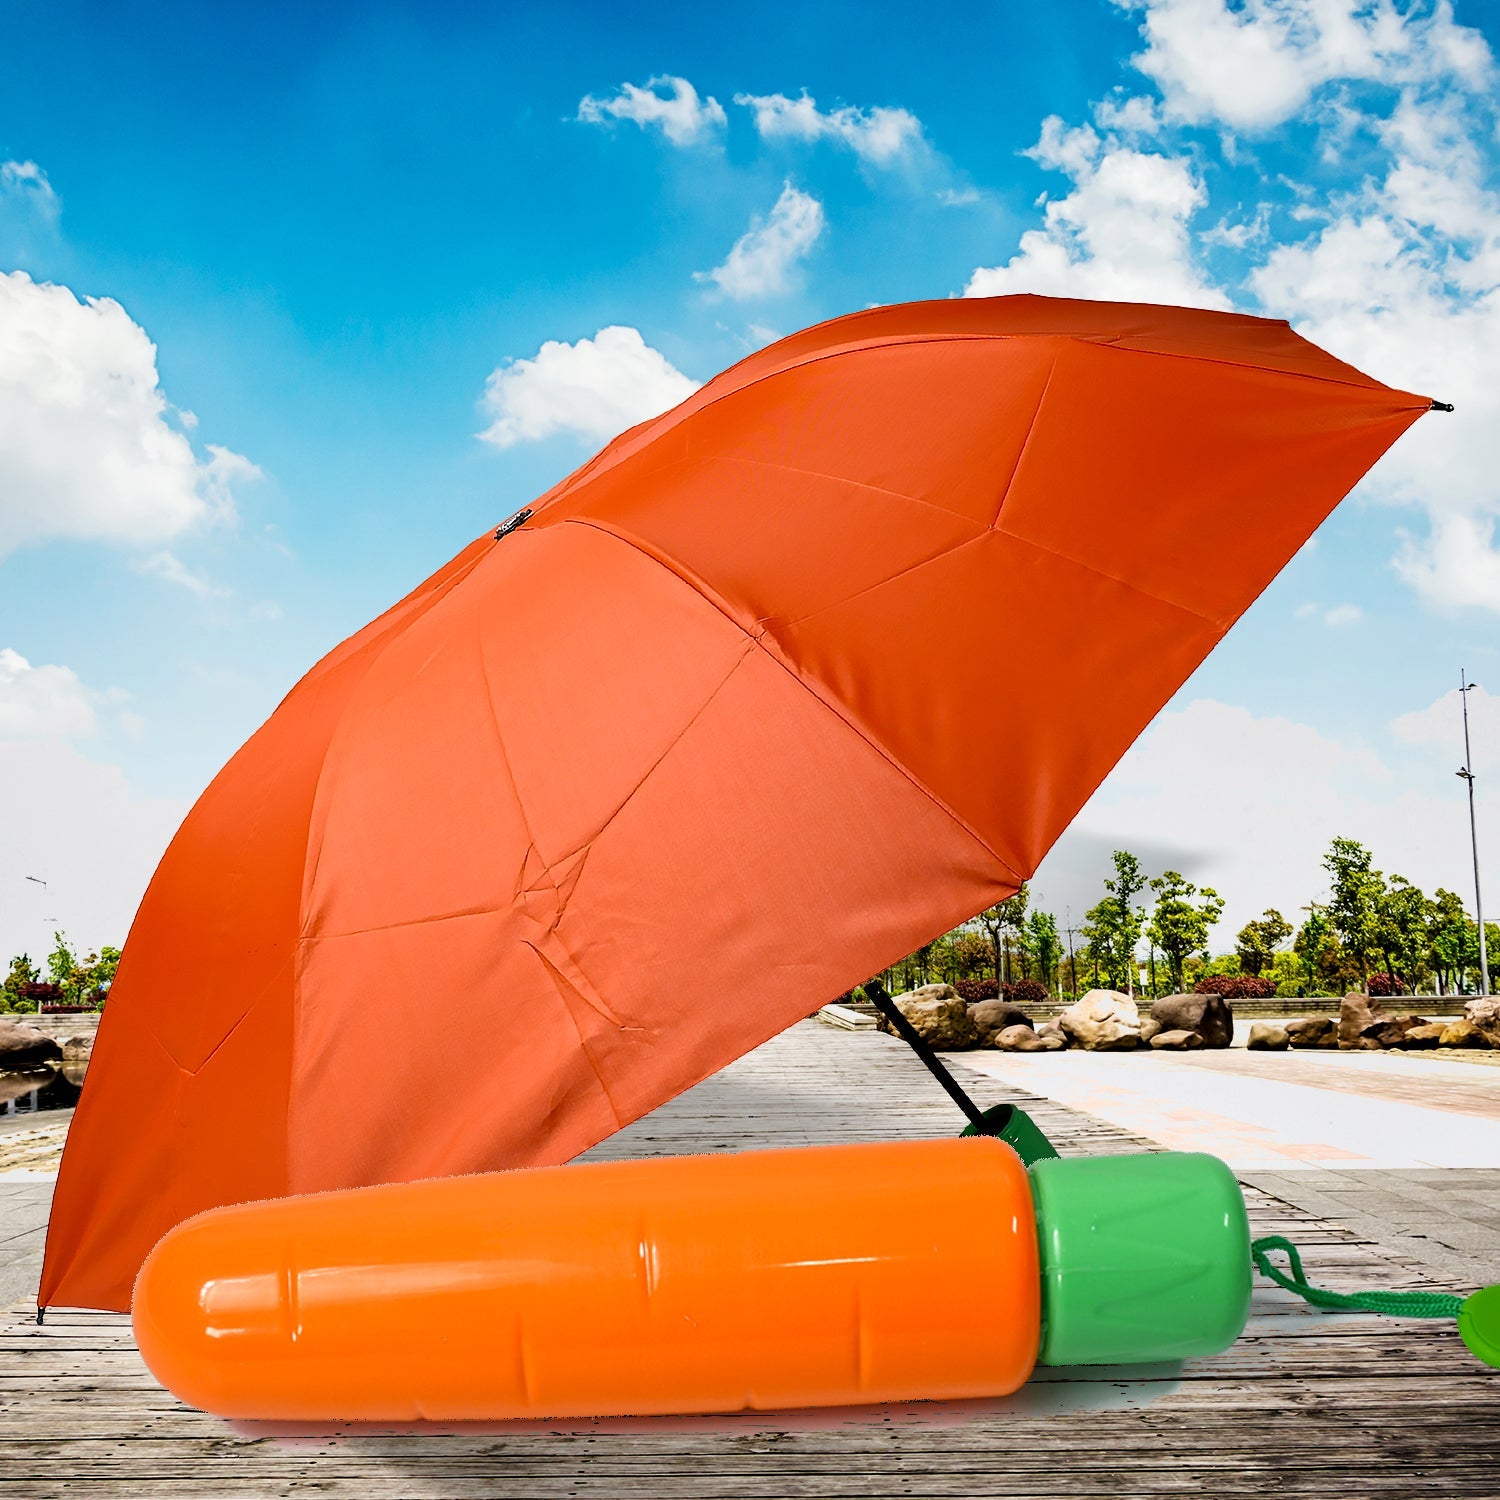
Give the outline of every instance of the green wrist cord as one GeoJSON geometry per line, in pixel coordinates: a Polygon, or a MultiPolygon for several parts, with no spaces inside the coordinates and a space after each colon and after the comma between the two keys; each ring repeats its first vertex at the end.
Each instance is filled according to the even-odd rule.
{"type": "Polygon", "coordinates": [[[1377,1291],[1354,1293],[1338,1293],[1309,1285],[1296,1247],[1282,1236],[1267,1236],[1251,1242],[1251,1254],[1256,1268],[1273,1282],[1319,1308],[1360,1310],[1394,1316],[1456,1319],[1463,1342],[1481,1362],[1500,1369],[1500,1285],[1490,1286],[1465,1297],[1447,1293],[1377,1291]],[[1277,1268],[1269,1258],[1272,1251],[1284,1252],[1290,1265],[1291,1275],[1277,1268]]]}

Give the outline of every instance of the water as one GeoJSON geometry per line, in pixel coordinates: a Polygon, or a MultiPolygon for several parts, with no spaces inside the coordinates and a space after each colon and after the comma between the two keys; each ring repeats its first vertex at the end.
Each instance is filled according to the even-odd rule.
{"type": "Polygon", "coordinates": [[[74,1108],[80,1097],[85,1065],[81,1063],[64,1063],[62,1067],[24,1073],[0,1072],[0,1119],[21,1115],[74,1108]]]}

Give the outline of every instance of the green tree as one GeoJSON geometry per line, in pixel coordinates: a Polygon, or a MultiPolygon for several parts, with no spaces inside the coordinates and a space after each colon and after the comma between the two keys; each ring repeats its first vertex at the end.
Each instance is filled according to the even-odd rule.
{"type": "Polygon", "coordinates": [[[1327,908],[1320,904],[1314,903],[1307,908],[1308,916],[1294,940],[1293,950],[1301,961],[1312,994],[1341,994],[1360,982],[1358,970],[1342,949],[1327,908]]]}
{"type": "Polygon", "coordinates": [[[1028,917],[1022,937],[1023,949],[1036,964],[1041,981],[1051,989],[1056,989],[1057,969],[1062,952],[1062,945],[1055,917],[1048,912],[1033,910],[1028,917]]]}
{"type": "Polygon", "coordinates": [[[1225,903],[1211,887],[1198,888],[1178,872],[1169,870],[1150,882],[1156,901],[1149,929],[1151,939],[1167,958],[1177,988],[1182,988],[1184,963],[1190,954],[1206,949],[1208,934],[1222,913],[1225,903]]]}
{"type": "Polygon", "coordinates": [[[1402,876],[1395,875],[1381,882],[1375,896],[1375,943],[1385,962],[1387,975],[1407,981],[1414,987],[1417,974],[1423,966],[1428,948],[1432,904],[1421,890],[1402,876]]]}
{"type": "Polygon", "coordinates": [[[71,985],[67,993],[70,1003],[90,1005],[103,1003],[113,982],[121,956],[119,949],[106,945],[97,953],[91,953],[76,967],[71,985]]]}
{"type": "Polygon", "coordinates": [[[1237,935],[1236,948],[1242,972],[1247,975],[1259,977],[1273,963],[1276,953],[1293,935],[1293,927],[1277,909],[1269,908],[1257,919],[1246,924],[1237,935]]]}
{"type": "Polygon", "coordinates": [[[1276,985],[1276,995],[1288,997],[1306,996],[1310,975],[1298,953],[1287,951],[1277,951],[1270,962],[1262,971],[1261,977],[1267,978],[1276,985]]]}
{"type": "Polygon", "coordinates": [[[1144,911],[1133,902],[1147,884],[1138,859],[1127,851],[1115,850],[1112,855],[1115,871],[1114,877],[1105,880],[1106,896],[1086,913],[1083,932],[1096,972],[1101,964],[1112,987],[1134,993],[1136,975],[1135,954],[1144,924],[1144,911]]]}
{"type": "Polygon", "coordinates": [[[952,967],[958,978],[970,978],[979,974],[988,964],[991,958],[990,945],[982,935],[969,930],[960,930],[954,936],[952,947],[952,967]]]}
{"type": "Polygon", "coordinates": [[[914,987],[919,987],[928,983],[932,969],[934,951],[938,945],[935,939],[915,950],[912,956],[916,972],[915,976],[917,983],[914,987]]]}
{"type": "Polygon", "coordinates": [[[1430,905],[1426,938],[1428,960],[1433,970],[1439,993],[1455,993],[1462,988],[1463,973],[1471,961],[1477,963],[1477,935],[1474,924],[1467,916],[1461,898],[1448,890],[1439,887],[1430,905]],[[1474,954],[1473,961],[1468,957],[1471,946],[1474,954]]]}
{"type": "Polygon", "coordinates": [[[40,982],[42,974],[24,953],[12,959],[9,970],[0,986],[0,1010],[15,1012],[34,1009],[34,1002],[29,999],[22,999],[27,986],[40,982]]]}
{"type": "Polygon", "coordinates": [[[47,960],[49,981],[63,988],[65,992],[73,978],[77,965],[77,960],[64,933],[60,930],[54,933],[55,945],[47,960]]]}
{"type": "Polygon", "coordinates": [[[1118,912],[1111,900],[1107,899],[1086,911],[1081,933],[1084,939],[1083,954],[1092,967],[1094,986],[1099,986],[1103,970],[1103,979],[1111,988],[1123,989],[1126,982],[1125,967],[1120,934],[1117,925],[1118,912]]]}
{"type": "Polygon", "coordinates": [[[1379,903],[1384,886],[1380,872],[1373,869],[1371,852],[1357,841],[1335,837],[1322,861],[1331,878],[1331,898],[1327,909],[1329,920],[1344,952],[1357,969],[1362,986],[1367,980],[1371,953],[1378,949],[1379,925],[1379,903]]]}
{"type": "Polygon", "coordinates": [[[1019,937],[1024,926],[1029,896],[1029,885],[1024,882],[1012,896],[979,913],[976,918],[990,942],[993,959],[994,976],[998,986],[1006,976],[1005,953],[1011,942],[1019,937]]]}

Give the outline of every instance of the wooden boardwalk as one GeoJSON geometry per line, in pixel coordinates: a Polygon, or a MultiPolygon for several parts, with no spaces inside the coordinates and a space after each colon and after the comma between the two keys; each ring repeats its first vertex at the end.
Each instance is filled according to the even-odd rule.
{"type": "MultiPolygon", "coordinates": [[[[1212,1359],[1146,1369],[1042,1370],[1022,1392],[1005,1400],[684,1419],[502,1424],[456,1429],[304,1431],[232,1426],[183,1407],[153,1382],[136,1354],[124,1317],[56,1312],[38,1329],[24,1307],[8,1311],[0,1325],[0,1496],[16,1500],[66,1496],[537,1497],[695,1497],[758,1500],[768,1497],[1205,1497],[1216,1500],[1282,1495],[1500,1499],[1500,1375],[1474,1363],[1449,1325],[1313,1312],[1276,1288],[1257,1289],[1250,1330],[1230,1352],[1212,1359]]],[[[598,1158],[955,1133],[962,1121],[900,1042],[872,1033],[840,1033],[806,1022],[595,1150],[598,1158]]],[[[1252,1189],[1247,1191],[1254,1233],[1285,1233],[1303,1247],[1313,1279],[1340,1289],[1443,1285],[1385,1251],[1252,1189]]],[[[969,1073],[965,1078],[983,1104],[1012,1099],[1030,1109],[1065,1154],[1137,1151],[1148,1144],[1113,1127],[969,1073]]],[[[979,1304],[989,1293],[980,1256],[968,1281],[920,1293],[979,1304]]]]}

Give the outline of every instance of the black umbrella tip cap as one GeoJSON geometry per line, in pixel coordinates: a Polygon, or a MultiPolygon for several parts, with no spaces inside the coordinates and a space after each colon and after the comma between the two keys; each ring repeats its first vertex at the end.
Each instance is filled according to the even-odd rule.
{"type": "Polygon", "coordinates": [[[1452,412],[1456,409],[1453,404],[1434,399],[1430,403],[1429,409],[1433,411],[1446,412],[1452,412]]]}

